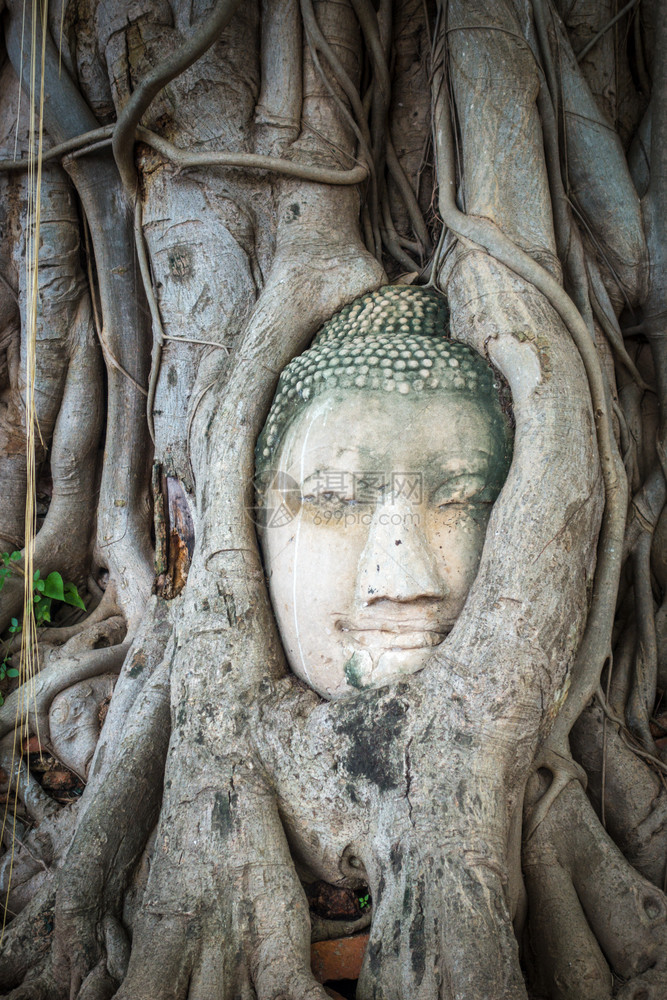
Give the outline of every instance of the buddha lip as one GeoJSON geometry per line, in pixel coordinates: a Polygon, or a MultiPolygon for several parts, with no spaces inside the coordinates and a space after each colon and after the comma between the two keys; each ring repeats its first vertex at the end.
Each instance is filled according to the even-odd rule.
{"type": "Polygon", "coordinates": [[[339,622],[338,626],[340,630],[349,634],[360,646],[373,647],[412,649],[437,646],[441,643],[450,631],[452,626],[448,623],[438,623],[436,628],[431,623],[424,625],[415,623],[393,624],[389,627],[358,625],[347,622],[339,622]]]}

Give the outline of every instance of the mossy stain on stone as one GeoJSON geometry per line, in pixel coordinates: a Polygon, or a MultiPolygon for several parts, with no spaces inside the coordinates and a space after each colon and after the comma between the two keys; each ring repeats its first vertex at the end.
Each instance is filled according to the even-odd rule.
{"type": "Polygon", "coordinates": [[[354,708],[342,719],[337,728],[340,733],[349,737],[350,742],[343,764],[351,776],[364,778],[372,782],[381,790],[389,790],[397,787],[402,779],[402,756],[400,752],[406,708],[399,699],[391,698],[384,703],[381,710],[370,719],[365,711],[354,708]]]}
{"type": "Polygon", "coordinates": [[[356,652],[345,662],[344,670],[345,677],[349,685],[361,690],[364,687],[361,675],[362,665],[356,652]]]}

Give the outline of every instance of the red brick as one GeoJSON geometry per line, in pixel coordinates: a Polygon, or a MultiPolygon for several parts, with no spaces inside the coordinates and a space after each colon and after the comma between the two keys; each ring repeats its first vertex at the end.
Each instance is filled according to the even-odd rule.
{"type": "Polygon", "coordinates": [[[311,968],[316,979],[322,983],[343,979],[356,980],[359,976],[370,933],[365,932],[354,936],[318,942],[311,945],[311,968]]]}

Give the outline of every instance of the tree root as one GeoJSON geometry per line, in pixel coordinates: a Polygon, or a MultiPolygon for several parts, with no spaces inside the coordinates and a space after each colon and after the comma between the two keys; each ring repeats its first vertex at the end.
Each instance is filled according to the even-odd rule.
{"type": "Polygon", "coordinates": [[[546,970],[546,986],[553,1000],[579,1000],[583,996],[603,999],[611,996],[611,976],[603,963],[607,962],[615,974],[634,983],[648,973],[667,984],[667,899],[661,891],[640,876],[625,860],[599,823],[580,785],[573,781],[560,794],[543,822],[524,846],[524,862],[529,900],[529,927],[540,965],[546,970]]]}
{"type": "MultiPolygon", "coordinates": [[[[96,459],[101,427],[102,405],[102,376],[99,349],[94,340],[88,297],[81,300],[68,334],[72,343],[61,407],[54,427],[50,459],[53,482],[53,497],[43,524],[35,539],[33,553],[33,565],[40,570],[43,578],[51,571],[59,571],[63,578],[80,582],[84,578],[94,511],[96,459]]],[[[24,584],[23,577],[13,574],[6,581],[0,600],[0,629],[6,628],[11,617],[22,612],[24,584]]],[[[16,565],[21,571],[25,565],[21,562],[16,565]]]]}
{"type": "Polygon", "coordinates": [[[35,974],[48,959],[53,929],[55,890],[52,879],[39,889],[28,904],[4,931],[0,952],[0,989],[7,990],[20,984],[29,973],[35,974]]]}
{"type": "Polygon", "coordinates": [[[113,586],[111,585],[103,592],[99,604],[81,621],[73,625],[64,627],[46,627],[39,634],[40,642],[48,646],[62,646],[69,640],[87,631],[90,627],[116,618],[120,615],[120,611],[115,600],[113,586]]]}
{"type": "MultiPolygon", "coordinates": [[[[38,883],[50,883],[55,869],[59,866],[71,842],[78,818],[78,802],[66,808],[56,805],[51,799],[49,812],[30,830],[23,830],[19,838],[10,847],[0,863],[0,891],[7,902],[7,909],[13,914],[21,914],[34,896],[38,883]]],[[[14,837],[13,823],[9,819],[7,823],[10,840],[14,837]]]]}
{"type": "Polygon", "coordinates": [[[21,751],[18,742],[21,735],[14,731],[4,737],[0,742],[0,765],[10,778],[10,802],[13,790],[18,800],[22,802],[31,818],[38,823],[47,822],[57,816],[61,808],[43,789],[29,770],[21,755],[21,751]]]}
{"type": "MultiPolygon", "coordinates": [[[[331,168],[302,163],[284,158],[260,154],[219,151],[197,151],[178,147],[163,137],[142,126],[137,126],[136,138],[152,148],[179,170],[212,166],[252,170],[259,170],[318,183],[334,185],[357,185],[368,179],[369,170],[362,164],[346,169],[331,168]]],[[[76,149],[80,155],[111,145],[115,124],[90,131],[53,147],[43,154],[42,161],[61,158],[76,149]]],[[[27,170],[36,163],[35,159],[26,158],[18,160],[0,160],[0,171],[27,170]]]]}
{"type": "Polygon", "coordinates": [[[104,781],[82,814],[64,865],[57,875],[56,930],[50,962],[50,974],[56,978],[58,996],[87,996],[106,996],[111,983],[116,989],[117,982],[111,975],[123,971],[127,956],[120,932],[123,895],[132,871],[156,822],[160,806],[163,769],[169,735],[169,673],[167,664],[163,664],[152,676],[136,699],[104,781]],[[105,939],[111,950],[107,957],[105,939]]]}
{"type": "Polygon", "coordinates": [[[165,85],[181,73],[204,54],[217,39],[231,19],[240,0],[218,0],[210,14],[173,53],[144,77],[133,92],[117,121],[113,139],[113,152],[123,185],[130,196],[135,197],[138,179],[134,162],[134,143],[135,131],[144,113],[154,98],[165,85]]]}
{"type": "Polygon", "coordinates": [[[544,820],[554,802],[571,781],[579,781],[586,789],[587,779],[584,769],[574,761],[545,748],[540,756],[539,767],[548,768],[551,774],[551,781],[548,787],[535,804],[528,811],[528,817],[525,824],[524,837],[527,840],[531,838],[538,827],[544,820]]]}
{"type": "MultiPolygon", "coordinates": [[[[141,391],[112,365],[107,370],[108,380],[106,445],[98,505],[98,551],[117,586],[117,596],[132,632],[136,628],[151,590],[153,579],[148,493],[150,464],[147,458],[147,436],[144,417],[145,401],[141,391]]],[[[146,330],[137,286],[132,221],[112,156],[102,150],[88,157],[70,161],[66,166],[77,190],[90,228],[94,250],[103,325],[108,350],[140,386],[146,384],[148,363],[146,330]]],[[[99,125],[59,58],[57,50],[48,32],[42,40],[42,24],[32,24],[39,47],[44,43],[43,84],[49,97],[44,109],[44,125],[55,142],[66,141],[99,125]]],[[[29,50],[31,12],[26,13],[25,34],[22,30],[22,7],[12,2],[6,30],[7,52],[26,92],[30,91],[29,50]]]]}
{"type": "MultiPolygon", "coordinates": [[[[490,220],[460,212],[456,200],[456,160],[451,123],[449,92],[441,65],[435,74],[434,89],[434,120],[436,155],[439,183],[439,206],[444,223],[458,236],[480,247],[541,292],[559,316],[570,333],[584,365],[592,400],[600,464],[605,490],[605,506],[600,534],[593,592],[584,634],[572,672],[572,682],[567,698],[556,719],[549,740],[549,747],[562,757],[568,757],[567,737],[572,726],[596,690],[601,672],[610,651],[612,629],[621,565],[621,556],[627,505],[627,480],[614,438],[607,391],[593,339],[577,307],[552,275],[490,220]]],[[[443,45],[448,44],[443,31],[443,45]]]]}
{"type": "Polygon", "coordinates": [[[604,816],[606,828],[629,862],[646,878],[662,889],[664,884],[667,849],[667,795],[658,775],[624,742],[615,724],[605,719],[602,707],[595,701],[584,712],[573,729],[571,737],[573,753],[588,775],[588,793],[598,816],[604,816]]]}
{"type": "Polygon", "coordinates": [[[616,994],[615,1000],[663,1000],[667,993],[667,976],[663,971],[649,970],[642,975],[634,978],[622,986],[616,994]]]}
{"type": "Polygon", "coordinates": [[[78,683],[57,694],[50,706],[48,728],[49,734],[47,748],[67,767],[85,780],[88,775],[89,766],[98,742],[101,726],[100,712],[110,701],[117,678],[117,674],[109,673],[78,683]]]}
{"type": "MultiPolygon", "coordinates": [[[[15,728],[17,718],[23,719],[23,726],[30,729],[39,725],[39,720],[44,720],[55,696],[77,682],[120,670],[130,645],[125,643],[100,649],[83,649],[68,651],[69,643],[59,649],[51,651],[48,660],[29,686],[22,685],[8,697],[0,708],[0,738],[15,728]]],[[[76,637],[69,642],[77,642],[81,637],[76,637]]]]}

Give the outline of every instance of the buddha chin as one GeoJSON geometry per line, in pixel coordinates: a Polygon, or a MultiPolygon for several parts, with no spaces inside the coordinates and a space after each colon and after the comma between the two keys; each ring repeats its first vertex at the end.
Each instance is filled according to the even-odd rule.
{"type": "Polygon", "coordinates": [[[352,652],[350,658],[344,663],[344,673],[348,685],[356,688],[381,687],[405,675],[417,672],[425,666],[432,654],[433,646],[409,649],[393,647],[371,651],[367,649],[359,649],[352,652]]]}

